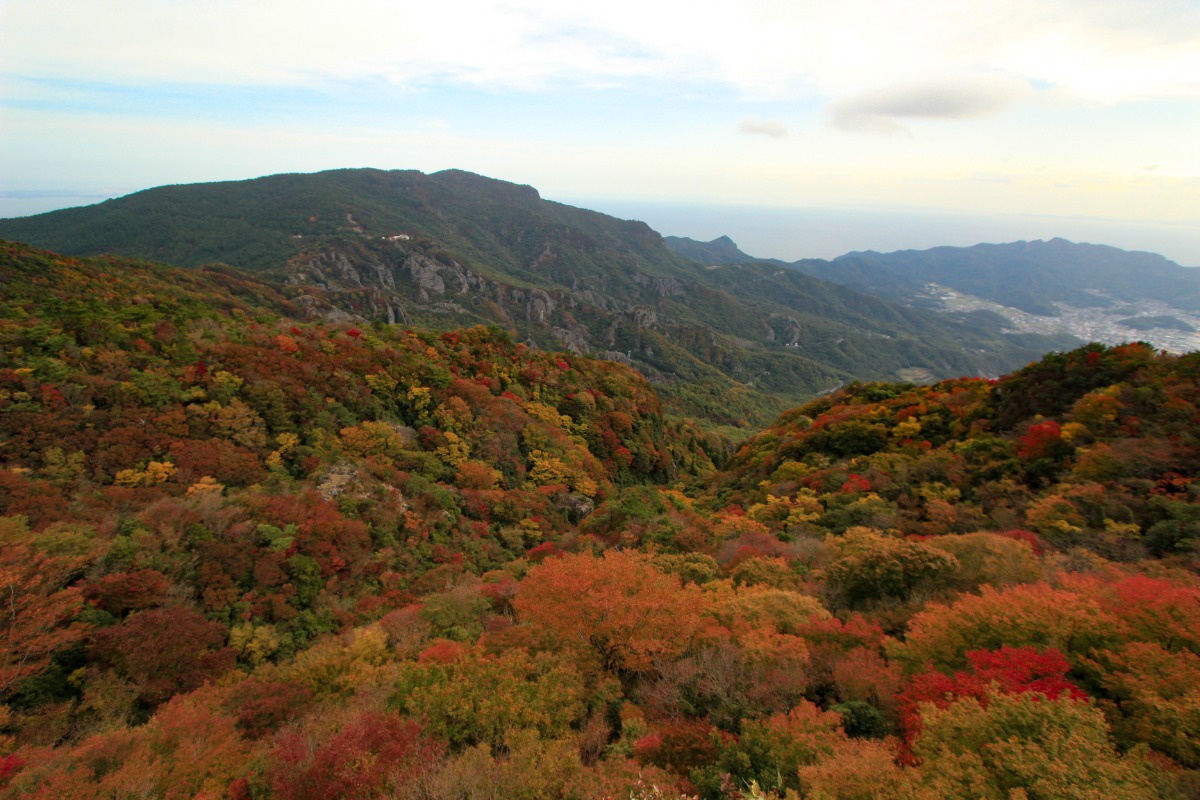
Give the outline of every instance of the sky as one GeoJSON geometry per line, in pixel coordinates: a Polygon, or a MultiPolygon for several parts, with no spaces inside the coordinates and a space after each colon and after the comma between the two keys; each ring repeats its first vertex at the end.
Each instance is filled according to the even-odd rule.
{"type": "Polygon", "coordinates": [[[644,220],[666,233],[707,239],[727,232],[754,255],[796,258],[867,249],[890,249],[1055,236],[1160,252],[1184,264],[1200,265],[1200,2],[1196,0],[820,0],[748,0],[713,2],[512,0],[505,2],[363,0],[0,0],[0,215],[13,216],[91,202],[153,186],[359,166],[429,170],[458,168],[537,187],[542,195],[644,220]]]}

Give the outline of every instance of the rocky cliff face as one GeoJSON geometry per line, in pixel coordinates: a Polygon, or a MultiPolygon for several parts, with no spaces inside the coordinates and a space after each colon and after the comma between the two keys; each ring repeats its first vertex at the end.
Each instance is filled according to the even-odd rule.
{"type": "MultiPolygon", "coordinates": [[[[286,266],[288,283],[321,291],[300,296],[313,315],[342,320],[351,314],[367,321],[411,324],[435,314],[443,324],[447,315],[461,318],[461,324],[490,323],[512,328],[529,341],[598,357],[616,356],[634,364],[638,360],[618,347],[647,329],[658,329],[671,321],[656,307],[624,302],[595,287],[573,281],[577,288],[558,290],[521,286],[484,276],[455,259],[423,253],[419,244],[388,240],[376,246],[352,243],[300,254],[286,266]]],[[[632,280],[651,299],[685,296],[687,287],[677,279],[633,273],[632,280]]],[[[528,264],[533,273],[553,264],[557,256],[547,246],[528,264]]],[[[640,364],[650,374],[657,372],[651,364],[640,364]]]]}
{"type": "MultiPolygon", "coordinates": [[[[456,259],[435,242],[391,239],[377,242],[358,240],[329,245],[297,256],[286,265],[287,282],[303,293],[295,299],[315,318],[450,327],[490,324],[502,326],[529,345],[621,362],[638,370],[670,396],[674,388],[707,381],[717,399],[732,391],[739,400],[716,399],[708,401],[726,409],[744,401],[742,385],[755,379],[759,368],[747,366],[737,354],[755,344],[680,317],[699,289],[684,280],[627,269],[617,275],[592,276],[563,264],[551,247],[539,248],[524,267],[530,274],[541,275],[552,268],[560,280],[546,287],[528,286],[486,274],[456,259]]],[[[776,335],[771,325],[763,325],[763,344],[776,335]]],[[[682,408],[694,412],[700,410],[687,400],[682,408]]],[[[737,411],[730,411],[730,420],[743,419],[737,411]]]]}

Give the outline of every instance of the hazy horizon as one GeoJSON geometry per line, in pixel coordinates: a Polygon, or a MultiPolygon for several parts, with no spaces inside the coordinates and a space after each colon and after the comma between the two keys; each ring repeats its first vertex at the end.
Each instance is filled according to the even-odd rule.
{"type": "Polygon", "coordinates": [[[808,258],[830,259],[856,251],[922,250],[940,246],[964,247],[982,243],[1000,243],[1058,238],[1159,254],[1183,266],[1200,267],[1200,226],[1027,215],[983,215],[916,209],[854,209],[655,203],[592,198],[564,198],[564,202],[623,218],[641,220],[665,236],[684,236],[704,242],[728,235],[744,253],[757,257],[792,261],[808,258]]]}

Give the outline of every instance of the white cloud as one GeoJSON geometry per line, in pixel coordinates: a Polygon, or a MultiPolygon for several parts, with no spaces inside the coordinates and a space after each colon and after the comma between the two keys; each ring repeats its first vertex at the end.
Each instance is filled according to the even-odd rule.
{"type": "Polygon", "coordinates": [[[1181,0],[1014,0],[1002,4],[984,0],[926,0],[920,4],[870,0],[845,0],[836,4],[811,0],[749,0],[681,12],[677,3],[660,0],[610,0],[603,4],[573,4],[550,0],[416,2],[412,0],[210,0],[203,2],[144,0],[98,3],[93,0],[5,0],[4,71],[25,75],[109,81],[311,85],[323,81],[383,80],[404,88],[445,81],[478,87],[538,89],[550,86],[718,85],[747,96],[790,99],[812,95],[843,99],[889,86],[950,79],[963,74],[995,74],[1055,88],[1080,101],[1107,102],[1167,96],[1200,96],[1200,6],[1181,0]]]}
{"type": "Polygon", "coordinates": [[[1017,81],[983,77],[950,79],[895,87],[862,93],[834,103],[831,108],[833,124],[843,130],[891,133],[905,130],[898,120],[911,119],[973,119],[997,114],[1030,92],[1029,86],[1017,81]]]}
{"type": "Polygon", "coordinates": [[[602,5],[543,0],[468,1],[344,0],[0,0],[0,172],[14,187],[97,185],[126,187],[353,165],[430,169],[457,166],[555,191],[789,204],[924,203],[930,206],[1196,220],[1200,91],[1200,5],[1193,0],[937,0],[746,0],[688,8],[663,0],[607,0],[602,5]],[[805,147],[729,146],[733,126],[747,135],[804,135],[805,147]],[[866,139],[843,130],[903,132],[923,120],[919,136],[866,139]]]}
{"type": "Polygon", "coordinates": [[[757,120],[748,118],[741,121],[738,128],[739,132],[744,134],[761,135],[776,139],[784,138],[788,133],[788,129],[782,122],[775,120],[757,120]]]}

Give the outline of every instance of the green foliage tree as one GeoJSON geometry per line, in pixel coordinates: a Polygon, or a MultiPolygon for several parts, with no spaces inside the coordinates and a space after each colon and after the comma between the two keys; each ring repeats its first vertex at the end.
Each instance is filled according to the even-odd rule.
{"type": "Polygon", "coordinates": [[[520,649],[512,649],[492,657],[478,650],[470,650],[446,663],[430,662],[404,665],[391,696],[391,703],[398,709],[423,721],[427,729],[457,748],[486,744],[496,751],[515,746],[525,731],[534,731],[545,740],[561,737],[585,714],[584,689],[580,674],[550,653],[530,655],[520,649]]]}
{"type": "Polygon", "coordinates": [[[954,555],[925,543],[908,541],[869,529],[857,528],[849,531],[839,542],[839,556],[828,569],[830,584],[852,604],[889,597],[903,599],[922,586],[932,587],[952,576],[960,567],[954,555]]]}
{"type": "Polygon", "coordinates": [[[1021,796],[1036,800],[1057,800],[1061,798],[1168,798],[1174,796],[1167,777],[1147,760],[1143,749],[1121,756],[1111,744],[1103,713],[1090,705],[1065,698],[1050,700],[1027,694],[993,696],[985,706],[972,697],[959,700],[942,709],[927,705],[922,712],[922,734],[915,745],[922,783],[940,797],[1003,800],[1021,796]]]}

